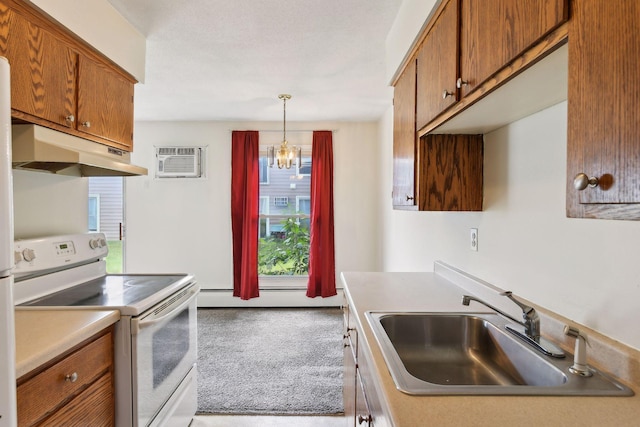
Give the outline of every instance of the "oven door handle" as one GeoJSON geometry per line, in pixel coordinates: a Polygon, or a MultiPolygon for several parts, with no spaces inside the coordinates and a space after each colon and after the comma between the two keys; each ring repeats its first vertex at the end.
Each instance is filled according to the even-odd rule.
{"type": "Polygon", "coordinates": [[[199,286],[196,285],[191,287],[186,293],[185,295],[163,307],[167,302],[160,303],[156,309],[153,308],[149,310],[151,314],[132,319],[132,334],[136,334],[140,331],[148,327],[150,327],[162,322],[178,314],[194,300],[199,292],[199,286]]]}

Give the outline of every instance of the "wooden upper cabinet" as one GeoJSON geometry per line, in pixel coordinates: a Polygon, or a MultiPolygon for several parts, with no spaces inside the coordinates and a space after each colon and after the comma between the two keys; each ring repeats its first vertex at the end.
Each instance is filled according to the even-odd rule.
{"type": "Polygon", "coordinates": [[[461,93],[463,97],[553,30],[568,20],[568,0],[493,0],[489,1],[461,0],[460,15],[460,77],[462,82],[467,83],[461,85],[461,93]]]}
{"type": "Polygon", "coordinates": [[[18,123],[33,123],[132,152],[133,112],[133,95],[135,79],[53,19],[28,2],[13,0],[0,0],[0,55],[8,57],[11,68],[11,80],[12,116],[18,123]]]}
{"type": "Polygon", "coordinates": [[[74,127],[73,119],[76,109],[75,90],[77,54],[47,31],[31,23],[22,16],[0,3],[0,55],[7,57],[11,68],[11,93],[12,109],[64,126],[74,127]]]}
{"type": "Polygon", "coordinates": [[[431,134],[420,137],[418,153],[420,160],[420,171],[418,181],[418,189],[419,211],[481,211],[483,203],[483,135],[469,135],[431,134]]]}
{"type": "Polygon", "coordinates": [[[449,0],[431,28],[417,53],[417,106],[416,125],[419,130],[444,110],[455,103],[458,99],[458,91],[456,87],[456,82],[458,75],[458,58],[459,54],[458,31],[458,0],[449,0]]]}
{"type": "Polygon", "coordinates": [[[87,58],[80,56],[78,70],[78,120],[77,129],[82,132],[109,140],[131,149],[133,142],[133,118],[134,114],[133,105],[134,88],[131,83],[109,69],[87,58]]]}
{"type": "Polygon", "coordinates": [[[638,111],[640,103],[640,82],[637,77],[640,66],[640,41],[637,30],[638,20],[640,16],[640,3],[636,0],[577,0],[572,3],[572,17],[569,28],[569,57],[567,179],[567,215],[571,217],[584,217],[640,220],[640,121],[638,111]],[[574,178],[579,172],[599,179],[598,187],[588,187],[581,191],[574,188],[574,178]]]}
{"type": "Polygon", "coordinates": [[[414,60],[409,63],[395,85],[394,90],[394,118],[393,141],[393,185],[392,198],[394,207],[411,207],[415,205],[415,175],[416,105],[416,65],[414,60]]]}

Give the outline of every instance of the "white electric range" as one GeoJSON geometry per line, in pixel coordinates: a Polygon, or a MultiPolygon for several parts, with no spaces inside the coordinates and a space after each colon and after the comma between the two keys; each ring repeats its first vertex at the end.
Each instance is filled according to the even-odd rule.
{"type": "Polygon", "coordinates": [[[121,320],[116,324],[114,341],[115,365],[116,426],[188,426],[197,408],[196,362],[197,358],[197,310],[196,297],[200,289],[193,276],[186,274],[107,274],[105,258],[109,252],[103,233],[87,233],[14,241],[16,260],[14,294],[16,310],[68,309],[95,310],[111,309],[121,311],[121,320]]]}

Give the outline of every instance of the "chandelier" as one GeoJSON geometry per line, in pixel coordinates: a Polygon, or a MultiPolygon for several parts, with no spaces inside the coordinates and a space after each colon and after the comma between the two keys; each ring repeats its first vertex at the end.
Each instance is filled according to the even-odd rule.
{"type": "Polygon", "coordinates": [[[267,153],[269,161],[269,166],[273,167],[275,163],[279,169],[285,168],[290,169],[295,164],[301,165],[301,148],[294,146],[290,147],[286,138],[286,101],[292,98],[290,94],[281,94],[277,97],[283,101],[283,140],[277,152],[274,146],[272,146],[267,149],[267,153]]]}

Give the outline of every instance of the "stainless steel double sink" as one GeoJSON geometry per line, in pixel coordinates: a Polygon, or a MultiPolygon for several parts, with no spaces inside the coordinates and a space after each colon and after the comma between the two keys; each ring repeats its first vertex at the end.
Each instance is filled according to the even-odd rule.
{"type": "Polygon", "coordinates": [[[386,312],[370,311],[365,314],[380,347],[389,370],[398,389],[406,393],[418,395],[517,395],[626,396],[634,395],[632,390],[594,368],[592,377],[581,377],[568,372],[573,360],[571,354],[564,358],[553,358],[537,352],[510,333],[504,327],[510,323],[499,315],[480,313],[452,313],[386,312]]]}

